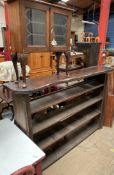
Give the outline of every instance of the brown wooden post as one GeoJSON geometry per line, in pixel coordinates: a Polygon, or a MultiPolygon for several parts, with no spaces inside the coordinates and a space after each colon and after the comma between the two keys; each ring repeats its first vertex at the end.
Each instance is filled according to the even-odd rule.
{"type": "Polygon", "coordinates": [[[113,120],[114,108],[114,71],[112,71],[108,73],[107,76],[107,81],[106,90],[105,97],[104,112],[104,125],[107,126],[111,127],[112,125],[113,120]]]}

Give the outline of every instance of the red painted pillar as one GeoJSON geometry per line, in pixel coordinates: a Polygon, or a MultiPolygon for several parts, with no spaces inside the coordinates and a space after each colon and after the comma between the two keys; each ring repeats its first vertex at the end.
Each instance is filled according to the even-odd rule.
{"type": "Polygon", "coordinates": [[[6,60],[10,60],[11,57],[9,56],[11,55],[10,48],[10,31],[9,27],[8,14],[8,10],[7,1],[4,1],[4,9],[5,15],[6,27],[7,31],[6,29],[6,60]]]}
{"type": "Polygon", "coordinates": [[[100,39],[101,44],[100,47],[100,51],[98,63],[100,65],[102,65],[103,62],[102,57],[102,51],[105,45],[106,39],[107,29],[108,25],[108,21],[109,17],[110,9],[111,0],[101,0],[100,15],[99,22],[98,31],[98,35],[100,39]]]}

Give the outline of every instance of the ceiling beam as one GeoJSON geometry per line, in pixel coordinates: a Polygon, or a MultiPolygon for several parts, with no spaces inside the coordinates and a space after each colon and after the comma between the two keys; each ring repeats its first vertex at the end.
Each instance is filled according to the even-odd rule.
{"type": "Polygon", "coordinates": [[[49,3],[57,3],[61,0],[48,0],[49,3]]]}

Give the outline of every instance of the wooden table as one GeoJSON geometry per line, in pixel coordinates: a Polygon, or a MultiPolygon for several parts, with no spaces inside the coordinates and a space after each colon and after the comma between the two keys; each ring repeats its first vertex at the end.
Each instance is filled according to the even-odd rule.
{"type": "Polygon", "coordinates": [[[36,173],[37,175],[41,175],[42,173],[42,160],[44,159],[45,155],[45,153],[37,146],[20,130],[9,120],[7,119],[5,119],[0,121],[0,175],[9,175],[13,173],[19,169],[29,165],[35,165],[36,167],[36,173]]]}

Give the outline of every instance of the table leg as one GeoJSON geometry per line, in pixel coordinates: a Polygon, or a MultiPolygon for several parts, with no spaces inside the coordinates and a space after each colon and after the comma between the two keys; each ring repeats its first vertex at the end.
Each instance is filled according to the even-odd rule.
{"type": "Polygon", "coordinates": [[[36,165],[36,175],[42,175],[42,161],[38,163],[36,165]]]}

